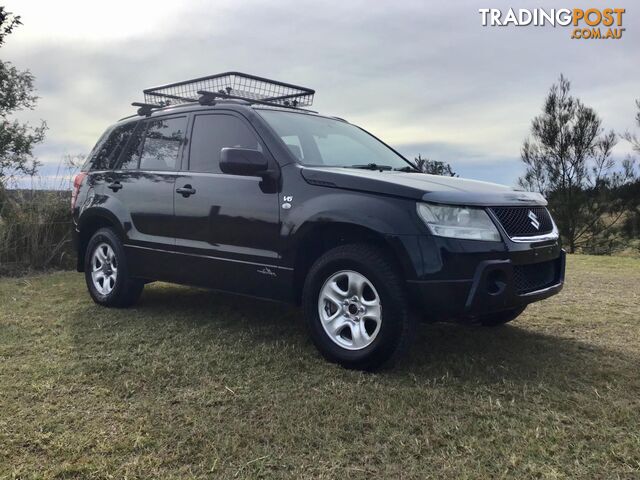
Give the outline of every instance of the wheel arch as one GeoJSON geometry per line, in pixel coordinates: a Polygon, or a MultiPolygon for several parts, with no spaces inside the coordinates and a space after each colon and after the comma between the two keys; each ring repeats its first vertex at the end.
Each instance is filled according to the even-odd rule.
{"type": "Polygon", "coordinates": [[[95,211],[87,212],[79,219],[77,227],[78,233],[77,262],[76,268],[78,272],[84,271],[84,265],[87,246],[92,236],[101,228],[112,228],[121,241],[124,239],[124,231],[120,223],[114,215],[109,211],[100,209],[95,211]]]}
{"type": "Polygon", "coordinates": [[[295,253],[293,261],[293,299],[296,304],[301,302],[302,291],[307,272],[318,258],[328,251],[337,246],[347,244],[364,243],[375,246],[382,250],[392,262],[397,269],[403,280],[416,276],[415,261],[407,250],[404,239],[400,236],[384,234],[366,226],[344,222],[329,222],[310,225],[300,229],[295,245],[295,253]]]}

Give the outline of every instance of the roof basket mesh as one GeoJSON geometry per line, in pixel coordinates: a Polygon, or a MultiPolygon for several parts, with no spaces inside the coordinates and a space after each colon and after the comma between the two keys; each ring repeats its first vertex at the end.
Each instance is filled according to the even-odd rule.
{"type": "Polygon", "coordinates": [[[227,72],[225,73],[184,81],[144,90],[145,103],[163,106],[199,101],[200,96],[199,92],[208,92],[245,100],[290,107],[312,106],[315,91],[311,89],[238,72],[227,72]]]}

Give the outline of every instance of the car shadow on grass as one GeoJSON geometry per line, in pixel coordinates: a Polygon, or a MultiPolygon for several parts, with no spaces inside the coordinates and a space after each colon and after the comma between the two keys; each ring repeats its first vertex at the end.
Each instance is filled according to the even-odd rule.
{"type": "Polygon", "coordinates": [[[520,383],[534,383],[538,381],[562,389],[574,382],[597,383],[619,373],[628,372],[633,360],[621,352],[607,349],[570,338],[537,332],[529,328],[525,319],[497,328],[488,328],[448,324],[422,325],[409,357],[403,362],[405,368],[429,378],[445,378],[452,377],[462,382],[487,383],[499,382],[520,383]]]}
{"type": "Polygon", "coordinates": [[[288,305],[261,299],[195,288],[163,285],[159,288],[147,288],[134,310],[144,313],[144,317],[153,317],[155,321],[180,321],[185,325],[208,326],[214,331],[217,326],[243,334],[247,329],[256,333],[251,339],[256,342],[275,340],[278,335],[288,337],[292,335],[303,338],[306,333],[301,314],[298,309],[288,305]]]}
{"type": "MultiPolygon", "coordinates": [[[[537,332],[526,322],[534,317],[530,314],[512,324],[497,328],[486,328],[447,324],[421,324],[409,355],[393,367],[377,374],[383,382],[406,381],[409,377],[429,381],[445,380],[449,383],[491,383],[498,382],[525,383],[540,381],[551,387],[561,389],[572,383],[606,384],[612,377],[629,374],[638,360],[622,352],[590,344],[564,336],[537,332]]],[[[323,362],[308,337],[299,309],[271,302],[197,289],[162,285],[147,288],[139,304],[128,310],[99,309],[99,316],[111,334],[115,331],[134,342],[153,336],[156,342],[165,342],[167,335],[177,340],[185,336],[191,339],[190,348],[206,350],[208,343],[224,335],[225,341],[235,346],[229,355],[238,355],[238,350],[254,351],[261,355],[280,355],[279,348],[295,348],[315,368],[324,368],[323,362]]],[[[95,320],[95,308],[91,303],[76,322],[76,334],[82,338],[95,320]]],[[[293,368],[283,353],[281,358],[269,362],[269,369],[280,369],[283,375],[293,368]]],[[[350,374],[336,367],[333,374],[350,374]]]]}

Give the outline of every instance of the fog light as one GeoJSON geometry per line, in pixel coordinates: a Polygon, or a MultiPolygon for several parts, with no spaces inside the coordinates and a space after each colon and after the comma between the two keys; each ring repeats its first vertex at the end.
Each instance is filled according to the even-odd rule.
{"type": "Polygon", "coordinates": [[[506,273],[502,270],[493,270],[487,275],[486,280],[486,289],[488,294],[493,296],[502,294],[504,292],[506,285],[506,273]]]}

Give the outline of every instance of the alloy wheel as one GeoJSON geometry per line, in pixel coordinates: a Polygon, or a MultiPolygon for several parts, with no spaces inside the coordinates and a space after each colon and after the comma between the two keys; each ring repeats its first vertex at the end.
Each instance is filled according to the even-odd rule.
{"type": "Polygon", "coordinates": [[[116,256],[112,248],[109,244],[103,242],[98,245],[93,252],[91,264],[92,268],[91,276],[95,289],[102,295],[107,295],[112,292],[115,287],[117,279],[118,269],[116,256]]]}
{"type": "Polygon", "coordinates": [[[332,341],[341,347],[350,350],[362,350],[371,344],[379,333],[382,322],[382,308],[379,294],[371,282],[363,274],[350,270],[344,270],[333,274],[325,282],[320,291],[318,302],[318,310],[323,329],[332,341]]]}

